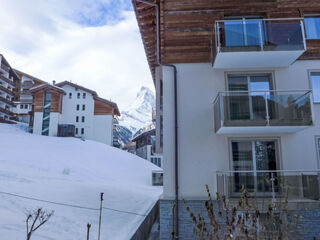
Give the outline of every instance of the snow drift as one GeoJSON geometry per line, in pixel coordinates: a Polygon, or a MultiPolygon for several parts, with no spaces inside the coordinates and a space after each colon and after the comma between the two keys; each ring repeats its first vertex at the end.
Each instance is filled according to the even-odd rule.
{"type": "MultiPolygon", "coordinates": [[[[162,188],[151,186],[151,171],[159,169],[156,166],[136,156],[118,149],[99,143],[91,141],[84,141],[74,138],[63,138],[40,136],[27,133],[15,125],[0,124],[0,191],[57,202],[71,204],[93,208],[99,208],[100,192],[104,192],[104,207],[141,214],[146,214],[156,202],[162,192],[162,188]]],[[[32,240],[63,240],[86,239],[86,223],[91,223],[91,239],[97,239],[98,217],[98,211],[56,205],[0,194],[0,235],[3,240],[25,239],[25,213],[29,210],[39,207],[49,210],[55,210],[55,215],[33,235],[32,240]]],[[[101,239],[129,239],[143,220],[143,216],[103,209],[101,239]]]]}

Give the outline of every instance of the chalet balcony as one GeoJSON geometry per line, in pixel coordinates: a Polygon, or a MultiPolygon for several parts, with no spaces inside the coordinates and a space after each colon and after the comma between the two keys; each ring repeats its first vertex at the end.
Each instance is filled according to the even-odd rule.
{"type": "Polygon", "coordinates": [[[1,85],[0,86],[0,90],[2,90],[2,91],[7,93],[8,94],[12,96],[14,95],[13,91],[7,88],[6,88],[1,85]]]}
{"type": "Polygon", "coordinates": [[[215,46],[213,46],[213,66],[218,69],[239,68],[251,68],[274,67],[288,67],[306,51],[306,43],[303,19],[243,19],[241,20],[228,20],[216,21],[215,26],[215,46]]]}
{"type": "Polygon", "coordinates": [[[313,126],[314,120],[313,120],[312,97],[311,91],[292,91],[288,92],[284,91],[258,91],[254,92],[238,91],[220,92],[214,102],[214,118],[215,132],[218,134],[247,134],[282,133],[291,133],[299,131],[311,126],[313,126]]]}
{"type": "Polygon", "coordinates": [[[13,116],[13,113],[10,111],[4,108],[0,107],[0,112],[6,114],[10,116],[13,116]]]}
{"type": "Polygon", "coordinates": [[[9,99],[5,98],[1,96],[0,97],[0,102],[3,102],[11,106],[13,106],[13,102],[9,99]]]}
{"type": "Polygon", "coordinates": [[[247,190],[250,196],[260,198],[271,198],[275,203],[278,199],[287,198],[288,200],[301,201],[319,202],[320,198],[320,177],[320,170],[308,170],[304,171],[296,170],[255,170],[257,171],[249,170],[237,170],[235,171],[220,171],[216,172],[217,191],[220,195],[224,195],[228,198],[236,198],[241,196],[242,188],[243,187],[247,190]]]}

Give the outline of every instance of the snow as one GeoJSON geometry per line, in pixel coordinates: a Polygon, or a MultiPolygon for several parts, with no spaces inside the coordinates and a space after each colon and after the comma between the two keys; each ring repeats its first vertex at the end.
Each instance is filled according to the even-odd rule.
{"type": "MultiPolygon", "coordinates": [[[[26,126],[20,124],[16,125],[0,124],[0,191],[56,202],[83,206],[95,209],[99,208],[100,192],[104,192],[104,207],[144,214],[148,213],[159,198],[163,188],[151,186],[151,170],[160,170],[158,167],[137,156],[103,144],[91,141],[84,141],[74,138],[60,138],[35,135],[25,132],[26,126]]],[[[99,212],[95,210],[80,209],[29,200],[0,194],[0,238],[6,240],[16,240],[25,239],[26,232],[25,221],[27,212],[38,207],[42,207],[48,211],[55,210],[54,216],[32,236],[32,240],[54,240],[59,239],[63,240],[86,239],[86,223],[91,223],[90,239],[97,239],[99,212]]],[[[129,214],[103,209],[101,239],[130,239],[143,220],[142,216],[129,214]]]]}
{"type": "Polygon", "coordinates": [[[133,134],[134,135],[138,130],[151,124],[152,122],[152,109],[155,108],[155,99],[154,94],[150,89],[146,87],[142,87],[140,91],[138,93],[136,98],[128,108],[121,112],[120,125],[127,127],[133,134]]]}

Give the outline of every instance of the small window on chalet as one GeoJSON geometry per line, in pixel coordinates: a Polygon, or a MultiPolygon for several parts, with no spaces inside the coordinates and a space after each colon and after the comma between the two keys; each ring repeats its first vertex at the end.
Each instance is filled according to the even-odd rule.
{"type": "Polygon", "coordinates": [[[85,111],[85,104],[82,105],[82,110],[85,111]]]}
{"type": "Polygon", "coordinates": [[[25,104],[25,109],[28,109],[28,104],[25,104]]]}
{"type": "Polygon", "coordinates": [[[20,104],[20,109],[23,109],[24,107],[24,105],[22,104],[20,104]]]}
{"type": "Polygon", "coordinates": [[[69,93],[69,99],[73,98],[72,97],[72,93],[69,93]]]}
{"type": "Polygon", "coordinates": [[[80,107],[80,106],[81,105],[77,104],[76,110],[79,111],[80,107]]]}
{"type": "Polygon", "coordinates": [[[82,122],[85,122],[85,118],[86,117],[82,116],[82,122]]]}
{"type": "Polygon", "coordinates": [[[77,98],[80,99],[80,93],[77,93],[77,98]]]}
{"type": "Polygon", "coordinates": [[[84,134],[84,128],[81,128],[81,134],[84,134]]]}
{"type": "Polygon", "coordinates": [[[87,98],[86,97],[86,93],[83,93],[83,99],[87,98]]]}
{"type": "Polygon", "coordinates": [[[77,136],[78,132],[78,128],[75,129],[75,133],[77,136]]]}
{"type": "Polygon", "coordinates": [[[76,122],[79,122],[79,116],[76,116],[76,122]]]}

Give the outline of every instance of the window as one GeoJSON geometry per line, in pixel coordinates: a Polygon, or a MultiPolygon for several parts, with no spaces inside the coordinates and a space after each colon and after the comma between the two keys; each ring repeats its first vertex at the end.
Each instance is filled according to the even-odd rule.
{"type": "Polygon", "coordinates": [[[79,122],[79,116],[76,116],[76,122],[79,122]]]}
{"type": "Polygon", "coordinates": [[[84,128],[81,128],[81,134],[84,134],[84,128]]]}
{"type": "Polygon", "coordinates": [[[85,104],[82,105],[82,110],[85,111],[85,104]]]}
{"type": "Polygon", "coordinates": [[[73,98],[72,97],[72,93],[69,93],[69,99],[73,98]]]}
{"type": "Polygon", "coordinates": [[[79,111],[80,107],[80,106],[81,105],[77,104],[76,110],[79,111]]]}
{"type": "Polygon", "coordinates": [[[78,132],[78,128],[75,129],[75,133],[77,136],[78,132]]]}
{"type": "Polygon", "coordinates": [[[264,96],[271,93],[268,92],[273,89],[272,79],[271,74],[238,74],[229,74],[228,76],[227,83],[228,91],[232,91],[237,92],[234,96],[230,95],[229,100],[229,107],[230,111],[229,116],[230,120],[245,120],[264,119],[266,116],[266,108],[264,96]],[[245,92],[242,94],[238,94],[242,92],[245,92]]]}
{"type": "Polygon", "coordinates": [[[51,99],[51,90],[50,92],[49,90],[45,92],[44,108],[43,113],[42,131],[42,135],[44,135],[48,136],[49,134],[49,125],[50,117],[51,99]]]}
{"type": "Polygon", "coordinates": [[[28,104],[25,104],[25,109],[28,109],[28,104]]]}
{"type": "Polygon", "coordinates": [[[82,116],[82,122],[85,122],[85,118],[86,117],[82,116]]]}
{"type": "Polygon", "coordinates": [[[83,93],[83,99],[87,98],[86,97],[86,93],[83,93]]]}
{"type": "Polygon", "coordinates": [[[320,71],[318,72],[312,72],[310,73],[310,77],[313,93],[313,98],[315,103],[320,103],[320,71]]]}
{"type": "Polygon", "coordinates": [[[24,107],[24,105],[22,104],[20,104],[20,109],[23,109],[24,107]]]}
{"type": "Polygon", "coordinates": [[[306,31],[307,39],[320,39],[320,15],[318,16],[306,16],[305,19],[306,31]]]}
{"type": "MultiPolygon", "coordinates": [[[[253,140],[232,140],[231,142],[232,164],[234,172],[232,188],[233,192],[240,193],[243,185],[249,192],[267,192],[272,190],[271,187],[270,181],[265,181],[271,177],[271,171],[279,170],[278,153],[278,140],[272,139],[257,139],[253,140]]],[[[273,177],[277,180],[276,174],[277,173],[273,173],[273,177]]],[[[276,187],[278,183],[275,181],[274,183],[276,187]]]]}
{"type": "Polygon", "coordinates": [[[77,93],[77,98],[80,99],[80,93],[77,93]]]}

